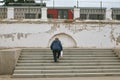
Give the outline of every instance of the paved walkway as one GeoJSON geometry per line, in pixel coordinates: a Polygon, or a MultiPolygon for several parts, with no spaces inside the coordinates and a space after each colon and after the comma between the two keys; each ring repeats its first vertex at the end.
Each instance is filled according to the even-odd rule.
{"type": "Polygon", "coordinates": [[[0,80],[120,80],[120,76],[106,77],[76,77],[62,78],[9,78],[12,76],[8,75],[0,75],[0,80]]]}

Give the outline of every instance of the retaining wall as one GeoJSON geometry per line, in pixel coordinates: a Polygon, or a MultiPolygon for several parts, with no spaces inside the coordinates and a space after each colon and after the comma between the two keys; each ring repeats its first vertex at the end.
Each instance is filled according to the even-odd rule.
{"type": "Polygon", "coordinates": [[[14,69],[15,69],[15,66],[16,64],[21,51],[21,49],[7,49],[3,50],[0,50],[0,75],[3,74],[1,75],[12,74],[14,69]]]}

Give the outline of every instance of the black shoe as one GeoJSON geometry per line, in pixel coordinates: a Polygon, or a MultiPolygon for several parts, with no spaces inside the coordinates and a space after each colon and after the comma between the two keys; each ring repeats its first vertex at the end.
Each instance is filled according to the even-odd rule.
{"type": "Polygon", "coordinates": [[[56,63],[60,61],[54,61],[56,63]]]}

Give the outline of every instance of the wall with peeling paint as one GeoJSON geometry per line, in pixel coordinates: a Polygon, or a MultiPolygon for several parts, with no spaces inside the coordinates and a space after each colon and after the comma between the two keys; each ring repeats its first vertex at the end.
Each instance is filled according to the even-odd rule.
{"type": "Polygon", "coordinates": [[[64,47],[72,47],[89,48],[112,48],[118,46],[120,46],[120,24],[101,24],[93,23],[95,24],[85,23],[69,23],[71,24],[65,23],[29,23],[3,23],[1,24],[0,25],[0,47],[49,47],[49,46],[52,40],[53,41],[55,37],[59,37],[64,47]]]}

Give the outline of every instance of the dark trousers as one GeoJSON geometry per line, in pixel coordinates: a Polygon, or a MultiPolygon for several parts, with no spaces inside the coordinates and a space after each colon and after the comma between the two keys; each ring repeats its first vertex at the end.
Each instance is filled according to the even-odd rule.
{"type": "Polygon", "coordinates": [[[59,59],[61,51],[59,50],[53,50],[53,54],[54,62],[57,62],[57,59],[59,59]]]}

